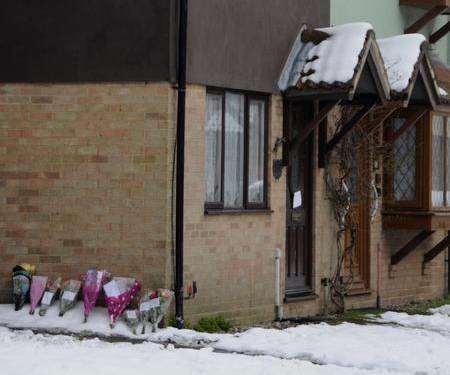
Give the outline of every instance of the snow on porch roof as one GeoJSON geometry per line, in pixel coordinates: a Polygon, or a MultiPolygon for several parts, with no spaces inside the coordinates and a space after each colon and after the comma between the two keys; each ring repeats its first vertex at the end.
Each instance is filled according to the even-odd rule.
{"type": "Polygon", "coordinates": [[[410,101],[420,104],[430,104],[433,109],[448,112],[450,109],[445,91],[440,88],[428,50],[428,44],[424,36],[420,34],[405,34],[378,40],[378,42],[388,76],[391,89],[391,97],[396,100],[403,100],[406,106],[410,101]]]}
{"type": "Polygon", "coordinates": [[[426,38],[421,34],[407,34],[377,40],[384,61],[390,84],[392,93],[396,96],[406,95],[410,84],[414,82],[418,73],[422,55],[426,46],[426,38]]]}
{"type": "MultiPolygon", "coordinates": [[[[348,91],[356,89],[362,68],[371,49],[374,55],[380,55],[374,36],[373,27],[368,23],[351,23],[333,27],[317,29],[311,29],[307,25],[303,25],[293,45],[285,64],[278,82],[278,86],[281,91],[285,91],[291,87],[301,91],[305,91],[317,89],[342,89],[348,91]]],[[[378,74],[378,79],[382,81],[381,85],[389,96],[389,90],[386,73],[383,67],[374,66],[378,74]]]]}

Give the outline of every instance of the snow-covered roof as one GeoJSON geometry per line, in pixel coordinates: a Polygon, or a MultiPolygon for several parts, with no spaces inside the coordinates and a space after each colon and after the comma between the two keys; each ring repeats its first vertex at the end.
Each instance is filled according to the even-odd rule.
{"type": "Polygon", "coordinates": [[[419,68],[423,47],[426,43],[425,37],[421,34],[406,34],[377,40],[383,58],[388,76],[391,89],[394,93],[406,93],[410,85],[414,80],[419,68]]]}
{"type": "Polygon", "coordinates": [[[450,98],[437,84],[449,92],[447,84],[443,85],[437,80],[427,48],[426,38],[420,34],[407,34],[376,40],[373,28],[369,23],[360,22],[325,28],[316,29],[303,25],[292,47],[283,67],[278,83],[279,90],[295,96],[316,95],[329,95],[335,98],[345,98],[351,100],[356,96],[378,94],[383,103],[391,99],[402,101],[405,106],[412,100],[416,103],[429,103],[436,109],[443,104],[448,105],[450,98]]]}
{"type": "Polygon", "coordinates": [[[283,91],[291,87],[310,87],[314,88],[322,86],[328,87],[333,86],[350,86],[354,77],[368,38],[368,34],[373,32],[373,27],[368,23],[351,23],[338,26],[318,29],[309,29],[306,25],[302,27],[284,67],[278,83],[279,89],[283,91]]]}

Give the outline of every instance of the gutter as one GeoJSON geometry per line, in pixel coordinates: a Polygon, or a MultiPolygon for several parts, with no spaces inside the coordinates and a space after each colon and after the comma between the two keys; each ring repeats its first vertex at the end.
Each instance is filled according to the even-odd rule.
{"type": "Polygon", "coordinates": [[[184,173],[185,119],[186,95],[186,73],[187,27],[187,16],[188,0],[180,0],[179,5],[178,55],[178,85],[177,89],[178,93],[177,110],[177,128],[176,147],[177,151],[176,158],[176,211],[175,266],[175,315],[178,328],[180,329],[184,328],[183,297],[183,274],[184,232],[184,173]]]}

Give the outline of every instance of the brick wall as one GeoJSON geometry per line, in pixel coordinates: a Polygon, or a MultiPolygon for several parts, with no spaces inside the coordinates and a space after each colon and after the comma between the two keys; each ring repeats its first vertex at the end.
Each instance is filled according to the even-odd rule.
{"type": "MultiPolygon", "coordinates": [[[[381,210],[379,210],[371,225],[370,242],[370,289],[367,293],[346,298],[346,308],[360,308],[375,307],[377,300],[377,278],[379,277],[381,304],[386,307],[395,304],[405,304],[409,302],[440,298],[444,295],[447,283],[446,279],[445,252],[441,254],[426,266],[424,274],[422,271],[422,261],[424,253],[429,250],[445,236],[444,232],[438,231],[396,266],[390,267],[390,257],[417,234],[417,231],[403,230],[383,230],[381,210]]],[[[326,189],[324,181],[324,170],[317,168],[317,158],[315,158],[314,184],[313,233],[313,286],[315,295],[307,299],[284,305],[284,312],[286,317],[311,316],[324,313],[334,308],[327,300],[328,288],[321,285],[321,279],[330,277],[336,261],[336,224],[333,218],[330,203],[326,198],[326,189]]],[[[334,113],[329,116],[329,126],[332,127],[340,113],[334,113]]],[[[315,145],[317,151],[317,133],[315,145]]]]}
{"type": "MultiPolygon", "coordinates": [[[[190,86],[187,95],[186,183],[185,276],[186,282],[197,280],[199,292],[197,298],[184,302],[188,319],[195,320],[202,314],[220,313],[241,323],[274,319],[274,297],[275,251],[277,247],[284,249],[285,224],[285,180],[284,175],[277,183],[271,175],[272,157],[281,157],[281,150],[279,155],[270,154],[269,163],[269,198],[271,213],[253,213],[238,215],[204,215],[204,134],[206,89],[199,86],[190,86]]],[[[272,96],[270,103],[270,119],[269,150],[275,142],[276,138],[282,136],[282,102],[280,97],[272,96]]]]}
{"type": "MultiPolygon", "coordinates": [[[[196,280],[199,288],[197,299],[186,300],[185,306],[187,318],[195,321],[200,315],[221,313],[239,323],[246,323],[274,319],[274,250],[278,247],[283,250],[282,260],[281,290],[284,290],[285,208],[285,169],[282,179],[276,182],[270,173],[269,180],[270,214],[255,214],[210,216],[204,214],[204,148],[205,88],[200,86],[189,86],[187,102],[186,194],[185,263],[185,282],[196,280]]],[[[444,292],[444,255],[440,255],[427,268],[422,276],[421,262],[423,253],[443,236],[438,233],[393,269],[389,266],[390,256],[416,233],[397,231],[383,231],[380,209],[371,225],[370,244],[370,290],[364,294],[346,298],[347,308],[376,307],[377,287],[377,278],[379,274],[381,302],[385,305],[441,297],[444,292]],[[378,248],[380,269],[378,274],[377,259],[378,248]]],[[[308,298],[284,304],[285,317],[308,316],[321,314],[334,308],[328,301],[328,288],[321,286],[321,279],[330,277],[336,262],[336,228],[330,204],[326,197],[326,189],[324,181],[324,170],[317,167],[317,158],[314,158],[313,247],[313,283],[314,295],[308,298]]],[[[282,133],[282,99],[272,95],[270,109],[270,146],[282,133]]],[[[330,127],[337,117],[335,113],[330,119],[330,127]]],[[[275,155],[270,154],[269,168],[275,155]]],[[[317,152],[317,133],[314,151],[317,152]]]]}
{"type": "Polygon", "coordinates": [[[77,277],[91,267],[104,267],[116,275],[134,275],[143,281],[146,287],[167,286],[168,250],[170,246],[169,222],[170,174],[169,165],[173,139],[173,91],[169,84],[137,84],[21,85],[0,85],[0,302],[9,301],[11,291],[11,269],[16,263],[29,262],[36,264],[39,274],[77,277]]]}
{"type": "MultiPolygon", "coordinates": [[[[145,287],[172,286],[172,268],[171,193],[176,94],[169,84],[136,84],[56,85],[0,85],[0,302],[9,301],[11,291],[11,267],[20,262],[36,263],[41,274],[77,277],[91,267],[104,267],[117,275],[134,275],[143,281],[145,287]]],[[[241,324],[274,319],[275,268],[274,257],[276,248],[283,249],[281,281],[284,289],[285,209],[285,169],[279,182],[274,180],[271,167],[273,159],[282,156],[269,153],[269,213],[212,216],[204,214],[204,134],[206,89],[201,86],[189,86],[187,90],[185,200],[185,282],[197,281],[199,292],[195,299],[185,301],[186,317],[193,322],[203,315],[220,313],[241,324]]],[[[444,253],[432,261],[422,274],[421,256],[444,236],[437,233],[394,268],[389,266],[390,256],[416,234],[408,231],[382,231],[380,211],[371,227],[371,293],[347,298],[347,308],[375,307],[377,282],[377,252],[380,248],[381,299],[384,305],[441,297],[445,289],[444,253]]],[[[313,235],[313,285],[315,294],[309,299],[283,305],[285,316],[308,316],[322,313],[333,307],[327,303],[326,290],[320,280],[330,276],[336,259],[335,226],[325,188],[323,171],[316,166],[314,174],[313,235]]],[[[282,135],[282,100],[278,95],[270,98],[269,145],[282,135]]]]}

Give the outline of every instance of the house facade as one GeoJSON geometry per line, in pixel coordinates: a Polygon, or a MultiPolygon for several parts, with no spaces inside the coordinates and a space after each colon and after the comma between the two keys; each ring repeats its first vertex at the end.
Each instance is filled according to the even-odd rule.
{"type": "MultiPolygon", "coordinates": [[[[356,125],[374,128],[373,142],[381,146],[402,129],[397,138],[422,154],[422,145],[434,136],[428,132],[432,111],[446,115],[446,106],[429,65],[428,51],[416,55],[405,86],[395,92],[386,61],[390,50],[377,41],[378,30],[367,26],[320,30],[338,19],[338,2],[306,0],[249,1],[190,0],[188,12],[188,81],[186,102],[184,272],[185,286],[196,284],[198,294],[184,300],[185,317],[191,321],[208,314],[220,314],[241,323],[320,314],[335,308],[330,301],[330,286],[338,261],[337,233],[339,229],[326,178],[337,147],[356,125]],[[301,52],[325,42],[334,46],[339,38],[355,40],[346,56],[355,57],[330,84],[305,78],[315,73],[301,66],[301,52]],[[413,146],[401,137],[413,128],[424,137],[413,146]],[[381,126],[403,116],[406,120],[392,133],[381,126]]],[[[0,119],[2,159],[0,174],[0,301],[9,302],[11,267],[22,262],[35,263],[39,274],[76,278],[90,267],[104,268],[118,276],[131,275],[143,281],[144,288],[173,287],[174,251],[174,162],[176,121],[177,1],[140,1],[127,2],[60,2],[52,7],[12,1],[5,5],[3,29],[20,28],[18,33],[9,33],[0,47],[7,58],[0,61],[0,119]]],[[[433,156],[428,152],[428,159],[416,157],[418,171],[415,175],[421,202],[398,202],[389,181],[399,181],[399,170],[383,171],[383,158],[354,161],[371,172],[363,178],[373,183],[376,199],[365,195],[350,203],[359,216],[353,257],[343,257],[342,278],[354,281],[345,291],[345,307],[368,307],[440,297],[446,292],[446,193],[438,211],[432,201],[447,185],[431,175],[433,156]],[[444,188],[426,187],[431,179],[444,188]],[[436,223],[435,210],[443,219],[436,223]],[[415,218],[429,217],[426,223],[415,218]]],[[[332,65],[323,74],[342,70],[332,65]]],[[[357,14],[342,23],[359,21],[357,14]]],[[[445,162],[441,175],[447,175],[445,162]]]]}

